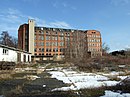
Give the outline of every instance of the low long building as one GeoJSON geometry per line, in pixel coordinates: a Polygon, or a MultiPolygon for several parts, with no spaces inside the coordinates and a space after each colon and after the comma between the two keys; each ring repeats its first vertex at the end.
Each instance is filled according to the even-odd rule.
{"type": "MultiPolygon", "coordinates": [[[[86,49],[85,53],[87,53],[91,55],[93,57],[98,56],[102,56],[102,41],[101,34],[99,31],[95,30],[81,30],[71,29],[55,28],[43,27],[35,26],[35,21],[31,19],[28,22],[28,24],[24,24],[20,25],[19,29],[18,30],[18,48],[29,52],[32,53],[34,60],[43,60],[49,58],[49,59],[54,57],[52,56],[64,56],[66,52],[65,49],[69,48],[68,47],[72,48],[72,47],[80,47],[81,48],[81,47],[86,49]],[[84,40],[85,46],[83,43],[84,40]]],[[[80,52],[82,52],[82,48],[81,50],[80,48],[80,52]]],[[[75,51],[73,50],[71,49],[71,51],[75,51]]]]}
{"type": "Polygon", "coordinates": [[[26,51],[21,50],[11,47],[10,47],[3,45],[0,44],[0,61],[13,62],[18,63],[22,63],[20,62],[24,63],[31,62],[31,53],[29,53],[26,51]]]}

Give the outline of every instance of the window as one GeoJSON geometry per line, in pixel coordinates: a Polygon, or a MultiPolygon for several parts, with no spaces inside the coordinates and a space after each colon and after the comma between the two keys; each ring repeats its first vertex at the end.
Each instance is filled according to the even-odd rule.
{"type": "Polygon", "coordinates": [[[44,31],[42,31],[41,34],[44,34],[44,31]]]}
{"type": "Polygon", "coordinates": [[[69,41],[71,39],[68,37],[66,37],[66,40],[69,41]]]}
{"type": "Polygon", "coordinates": [[[58,48],[54,48],[53,51],[54,52],[58,52],[58,48]]]}
{"type": "Polygon", "coordinates": [[[46,34],[48,34],[48,31],[46,31],[46,34]]]}
{"type": "Polygon", "coordinates": [[[40,42],[40,46],[44,46],[44,42],[40,42]]]}
{"type": "Polygon", "coordinates": [[[8,50],[7,49],[3,49],[3,55],[8,55],[8,50]]]}
{"type": "Polygon", "coordinates": [[[48,52],[49,51],[47,47],[46,52],[48,52]]]}
{"type": "Polygon", "coordinates": [[[64,35],[63,31],[62,33],[61,31],[61,35],[64,35]]]}
{"type": "Polygon", "coordinates": [[[44,40],[44,36],[41,36],[41,40],[44,40]]]}
{"type": "Polygon", "coordinates": [[[46,36],[46,40],[50,40],[50,36],[46,36]]]}
{"type": "Polygon", "coordinates": [[[64,52],[64,48],[60,48],[60,52],[64,52]]]}
{"type": "Polygon", "coordinates": [[[55,38],[56,37],[52,36],[52,40],[55,40],[55,38]]]}
{"type": "Polygon", "coordinates": [[[49,49],[49,52],[51,52],[51,49],[49,49]]]}
{"type": "Polygon", "coordinates": [[[39,48],[39,51],[41,51],[41,48],[39,48]]]}
{"type": "Polygon", "coordinates": [[[64,40],[64,37],[60,37],[60,40],[64,40]]]}
{"type": "Polygon", "coordinates": [[[58,40],[58,37],[55,37],[55,40],[58,40]]]}
{"type": "Polygon", "coordinates": [[[60,42],[60,46],[64,46],[64,42],[60,42]]]}
{"type": "Polygon", "coordinates": [[[53,46],[58,46],[58,43],[57,42],[53,42],[53,46]]]}
{"type": "Polygon", "coordinates": [[[39,36],[38,39],[41,40],[41,36],[39,36]]]}
{"type": "Polygon", "coordinates": [[[49,42],[46,42],[46,46],[49,46],[49,42]]]}
{"type": "Polygon", "coordinates": [[[70,33],[66,33],[68,34],[69,37],[70,35],[70,33]]]}
{"type": "Polygon", "coordinates": [[[36,49],[35,47],[34,52],[37,52],[37,48],[36,49]]]}
{"type": "Polygon", "coordinates": [[[42,52],[44,52],[44,48],[42,48],[42,52]]]}
{"type": "Polygon", "coordinates": [[[35,42],[34,45],[35,46],[38,44],[35,42]]]}

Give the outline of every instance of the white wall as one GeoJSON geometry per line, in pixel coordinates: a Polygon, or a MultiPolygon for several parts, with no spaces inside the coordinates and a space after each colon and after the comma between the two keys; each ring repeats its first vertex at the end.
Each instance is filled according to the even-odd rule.
{"type": "Polygon", "coordinates": [[[5,49],[9,51],[8,52],[7,54],[3,54],[3,48],[0,47],[0,61],[12,61],[10,62],[14,61],[12,62],[17,62],[17,52],[9,49],[5,49]]]}
{"type": "Polygon", "coordinates": [[[13,62],[17,62],[18,55],[17,54],[17,53],[21,53],[21,62],[24,62],[24,57],[25,54],[26,56],[26,61],[25,62],[29,62],[28,61],[28,54],[29,56],[29,61],[31,61],[31,54],[25,53],[20,51],[20,52],[6,48],[4,48],[0,47],[0,61],[6,61],[13,62]],[[9,50],[8,51],[8,53],[7,54],[3,54],[3,49],[9,50]]]}
{"type": "Polygon", "coordinates": [[[21,62],[25,61],[23,59],[24,54],[22,52],[21,55],[21,62]]]}

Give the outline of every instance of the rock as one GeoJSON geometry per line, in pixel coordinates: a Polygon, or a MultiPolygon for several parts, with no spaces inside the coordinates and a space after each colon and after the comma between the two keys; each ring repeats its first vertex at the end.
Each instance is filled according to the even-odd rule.
{"type": "Polygon", "coordinates": [[[128,87],[129,86],[130,88],[130,76],[128,76],[128,77],[124,79],[124,80],[119,83],[119,85],[123,85],[124,87],[124,85],[128,87]]]}
{"type": "Polygon", "coordinates": [[[36,80],[37,78],[41,78],[35,75],[28,75],[23,77],[26,78],[28,80],[36,80]]]}

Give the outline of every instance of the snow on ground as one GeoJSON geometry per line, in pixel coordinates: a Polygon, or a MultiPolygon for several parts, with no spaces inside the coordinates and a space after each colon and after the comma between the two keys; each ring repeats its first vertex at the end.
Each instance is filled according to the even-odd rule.
{"type": "Polygon", "coordinates": [[[128,76],[116,76],[122,80],[126,79],[128,76]]]}
{"type": "Polygon", "coordinates": [[[130,94],[128,93],[122,93],[122,94],[115,92],[106,90],[105,93],[105,95],[103,96],[99,96],[102,97],[130,97],[130,94]]]}
{"type": "MultiPolygon", "coordinates": [[[[119,81],[110,81],[109,78],[104,75],[102,75],[94,73],[88,73],[80,72],[79,74],[79,72],[68,69],[67,69],[60,70],[62,69],[56,69],[58,70],[54,69],[57,71],[52,71],[48,72],[53,76],[50,77],[55,78],[64,82],[65,83],[69,84],[70,86],[67,87],[57,88],[51,91],[60,90],[65,90],[63,91],[72,90],[77,90],[87,88],[93,88],[105,86],[113,86],[119,83],[119,81]]],[[[110,75],[113,74],[111,75],[117,74],[115,75],[119,74],[115,72],[114,73],[110,73],[110,75]]]]}
{"type": "Polygon", "coordinates": [[[107,76],[119,76],[120,74],[124,74],[126,72],[120,72],[112,71],[114,72],[106,73],[101,73],[102,75],[107,76]]]}

